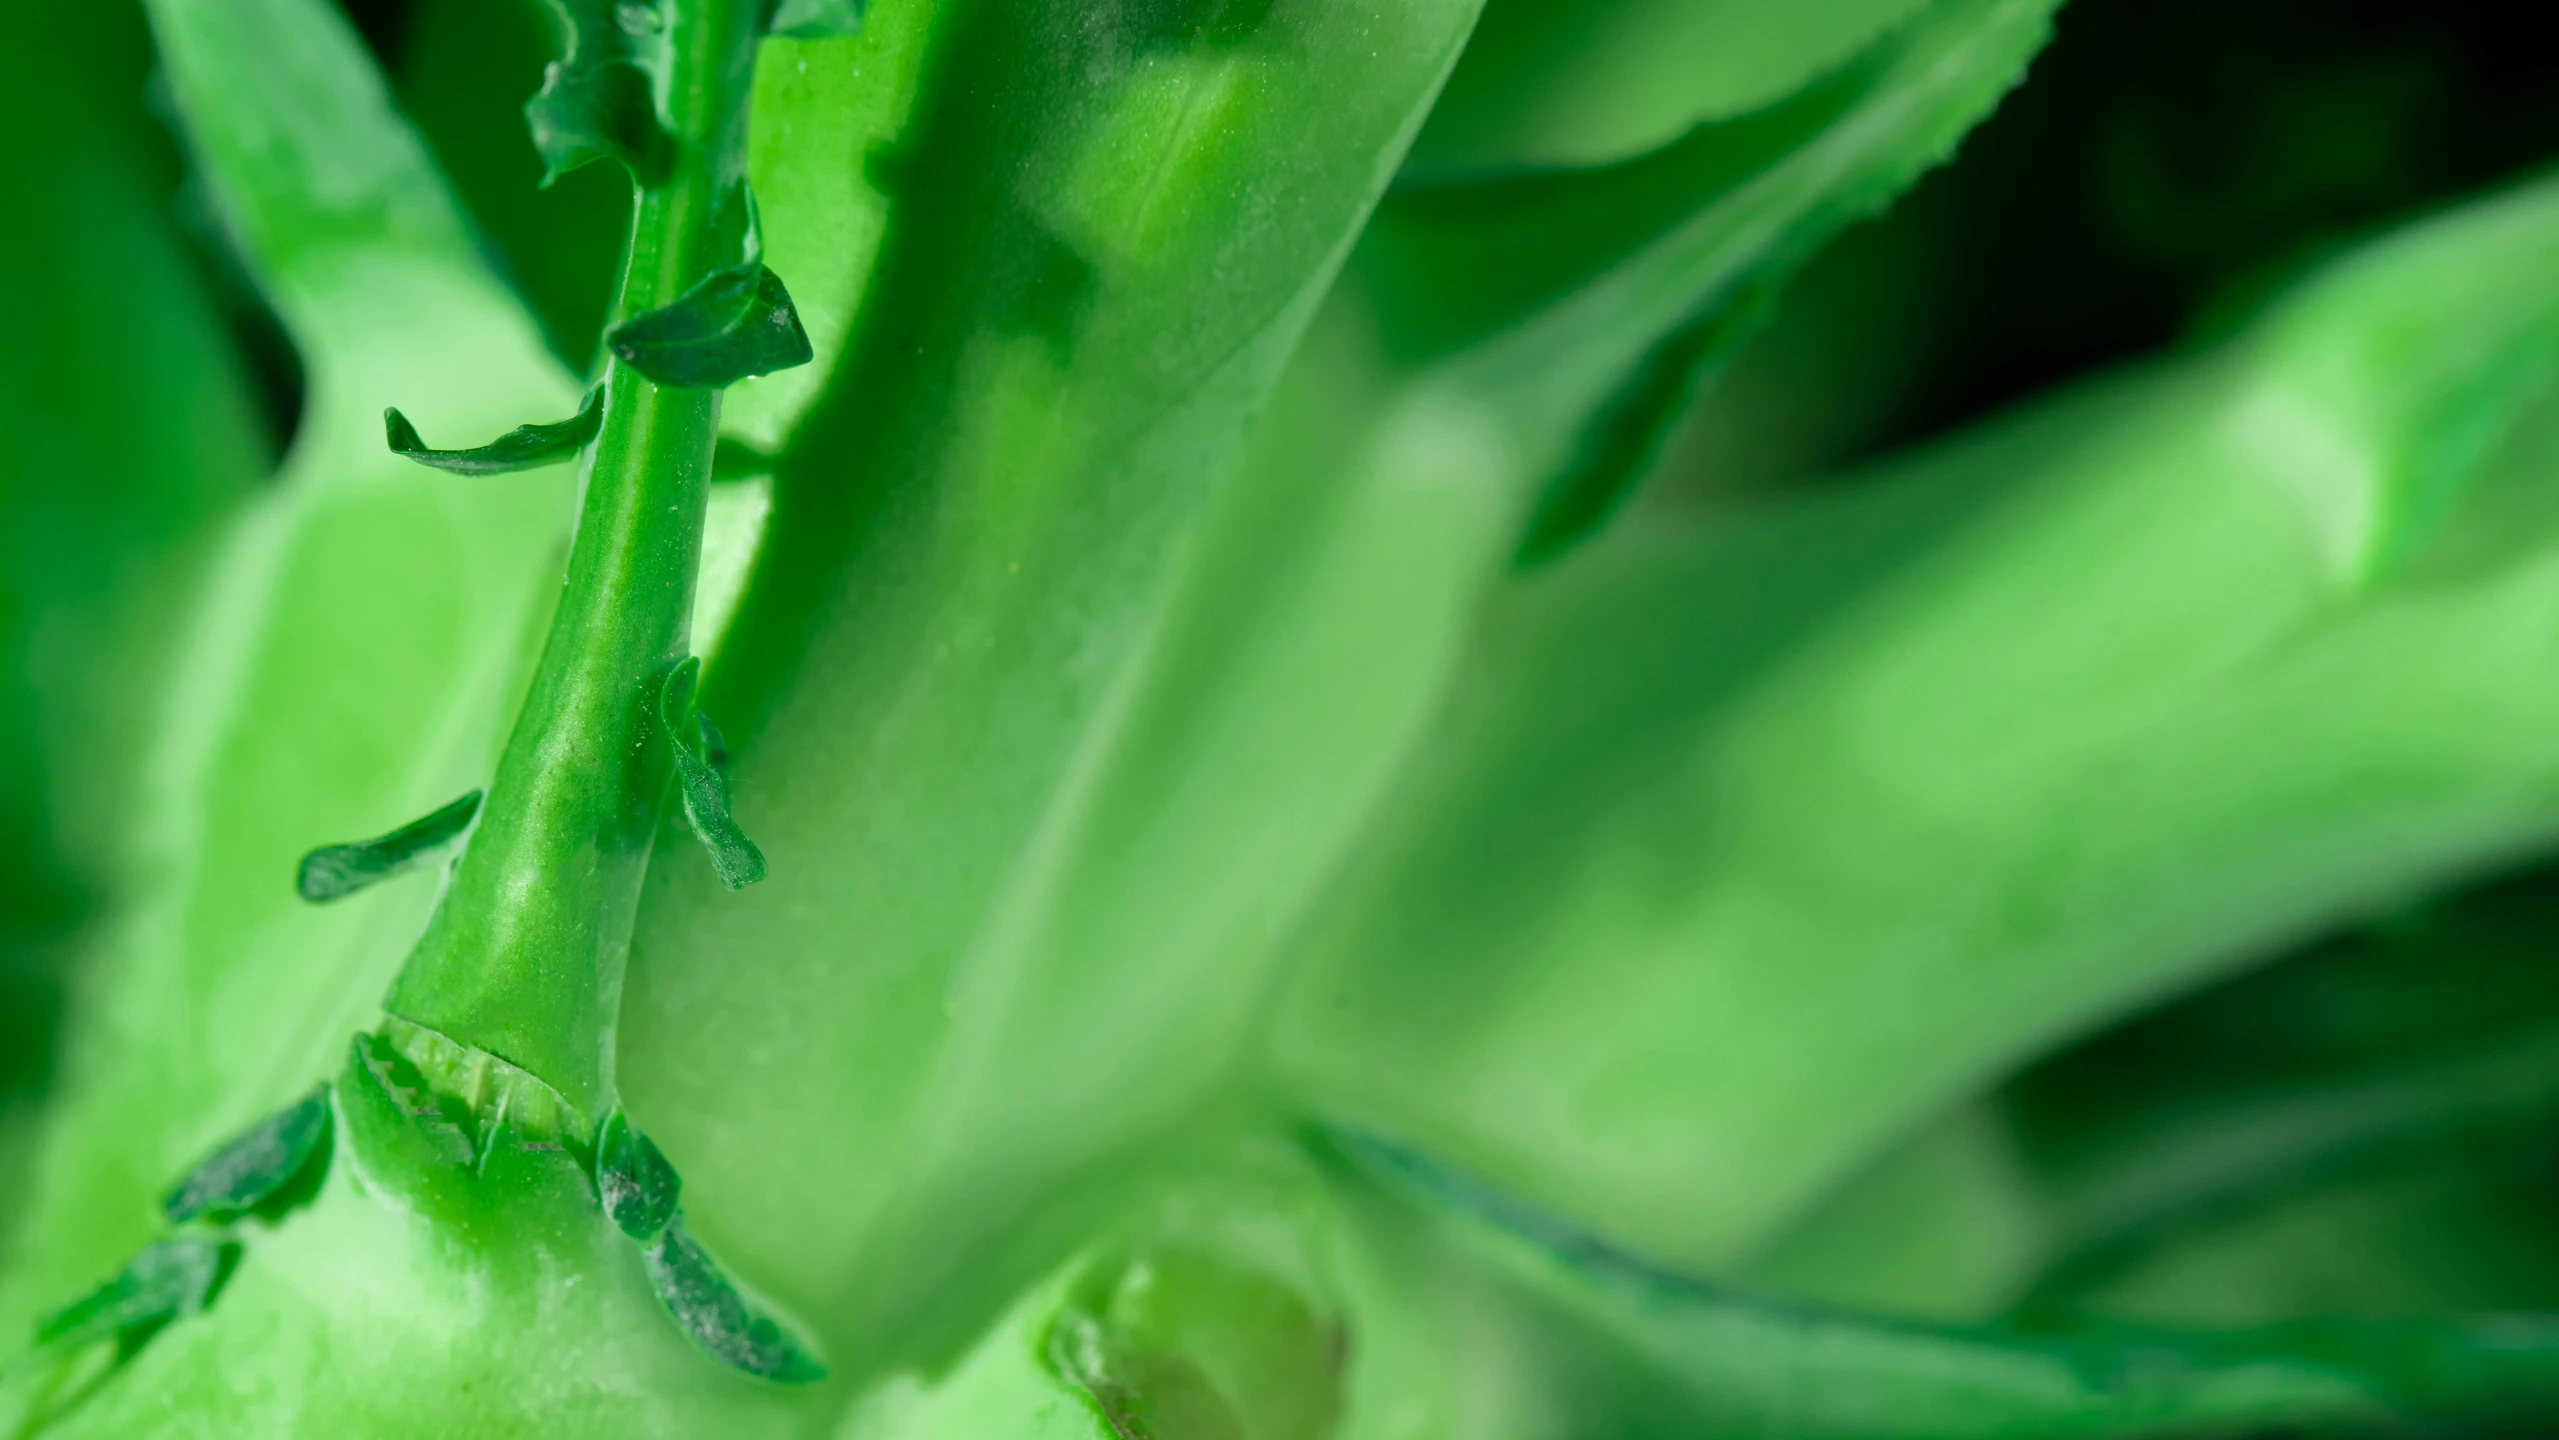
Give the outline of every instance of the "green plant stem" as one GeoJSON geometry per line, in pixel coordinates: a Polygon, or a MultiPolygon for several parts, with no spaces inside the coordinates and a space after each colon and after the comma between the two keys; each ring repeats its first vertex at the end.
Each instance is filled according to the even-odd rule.
{"type": "MultiPolygon", "coordinates": [[[[721,392],[659,387],[617,362],[608,372],[603,426],[587,467],[579,525],[562,596],[530,692],[503,754],[481,819],[452,883],[385,1003],[389,1013],[515,1065],[559,1092],[591,1125],[611,1103],[613,1035],[632,918],[669,776],[669,751],[650,721],[655,677],[686,653],[721,392]]],[[[735,261],[748,228],[742,180],[747,101],[758,34],[758,0],[667,0],[671,64],[664,119],[678,142],[678,160],[666,184],[641,191],[618,312],[627,318],[667,304],[711,270],[735,261]]]]}

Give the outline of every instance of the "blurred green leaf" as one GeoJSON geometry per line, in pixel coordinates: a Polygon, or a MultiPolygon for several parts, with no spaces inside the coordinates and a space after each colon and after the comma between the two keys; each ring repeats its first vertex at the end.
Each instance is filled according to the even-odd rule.
{"type": "Polygon", "coordinates": [[[1685,1267],[1726,1264],[1888,1139],[2052,1042],[2284,937],[2542,843],[2553,829],[2554,656],[2545,459],[2559,440],[2558,192],[2544,185],[2479,204],[2369,248],[2211,355],[2090,388],[1834,493],[1746,518],[1629,532],[1512,587],[1489,612],[1466,676],[1434,719],[1432,747],[1343,872],[1352,877],[1304,936],[1277,1049],[1317,1105],[1463,1165],[1617,1240],[1685,1267]]]}
{"type": "Polygon", "coordinates": [[[1489,0],[1463,57],[1415,143],[1407,173],[1429,175],[1526,167],[1590,165],[1615,161],[1668,144],[1700,123],[1725,120],[1777,101],[1831,67],[1843,64],[1887,29],[1924,7],[1925,0],[1630,0],[1601,4],[1562,0],[1489,0]]]}
{"type": "MultiPolygon", "coordinates": [[[[1223,1073],[1251,981],[1160,951],[1112,954],[1042,936],[1093,774],[1110,756],[1193,528],[1471,19],[1471,0],[1439,0],[1386,12],[1334,1],[1268,10],[1219,1],[1101,12],[1077,4],[944,5],[897,144],[866,167],[891,204],[863,304],[821,404],[778,457],[771,537],[703,700],[728,733],[736,814],[774,861],[771,880],[730,896],[686,856],[655,866],[635,938],[621,1049],[627,1103],[686,1173],[691,1222],[750,1282],[820,1316],[830,1358],[851,1369],[890,1341],[919,1347],[918,1306],[972,1329],[1055,1257],[1000,1275],[980,1251],[1043,1193],[1120,1146],[1187,1115],[1223,1073]]],[[[860,39],[807,45],[808,88],[766,72],[757,122],[833,142],[818,67],[915,22],[881,4],[860,39]]],[[[799,218],[870,204],[840,176],[815,175],[813,198],[795,194],[796,166],[759,167],[755,180],[779,270],[799,218]]]]}
{"type": "MultiPolygon", "coordinates": [[[[1447,1229],[1461,1260],[1506,1280],[1511,1293],[1475,1299],[1485,1309],[1540,1307],[1582,1346],[1599,1339],[1681,1391],[1689,1412],[1657,1434],[1783,1434],[1808,1440],[1970,1440],[1975,1436],[2146,1437],[2261,1434],[2362,1436],[2502,1424],[2545,1411],[2559,1391],[2559,1324],[2545,1318],[2454,1322],[2315,1322],[2208,1333],[2096,1324],[1960,1327],[1899,1322],[1779,1303],[1669,1275],[1420,1157],[1352,1138],[1346,1151],[1428,1215],[1423,1233],[1447,1229]]],[[[1639,1386],[1612,1376],[1588,1398],[1597,1407],[1639,1386]]],[[[1578,1376],[1569,1368],[1545,1377],[1572,1396],[1578,1376]]]]}
{"type": "Polygon", "coordinates": [[[0,230],[0,432],[0,1257],[26,1186],[21,1169],[35,1098],[51,1080],[67,977],[93,943],[81,926],[123,900],[134,876],[139,785],[127,762],[149,725],[175,662],[172,613],[203,559],[211,527],[263,472],[267,443],[243,367],[184,248],[166,199],[171,177],[141,102],[145,41],[136,13],[114,6],[44,7],[20,17],[0,58],[0,124],[26,141],[0,148],[0,183],[26,213],[0,230]]]}
{"type": "Polygon", "coordinates": [[[2372,1313],[2395,1294],[2409,1313],[2559,1306],[2559,1248],[2539,1244],[2533,1215],[2553,1189],[2547,1160],[2559,1117],[2559,991],[2547,959],[2555,893],[2548,871],[2535,871],[2418,905],[2122,1024],[2046,1058],[1868,1165],[1747,1267],[1749,1276],[1821,1296],[1959,1314],[2098,1303],[2135,1289],[2158,1316],[2171,1290],[2208,1307],[2179,1318],[2267,1320],[2314,1313],[2372,1313]],[[2281,1296],[2331,1292],[2369,1298],[2285,1311],[2281,1296]],[[2389,1236],[2389,1243],[2338,1244],[2360,1228],[2389,1236]],[[2331,1259],[2337,1279],[2322,1283],[2306,1261],[2331,1259]],[[1995,1231],[2005,1242],[1984,1247],[1959,1237],[1995,1231]],[[1970,1248],[1972,1269],[1946,1261],[1970,1248]]]}
{"type": "Polygon", "coordinates": [[[394,396],[439,430],[495,431],[531,405],[569,407],[577,396],[514,301],[483,270],[468,231],[342,20],[316,0],[175,0],[149,7],[166,73],[218,211],[302,350],[313,398],[286,472],[232,521],[173,641],[185,662],[146,749],[149,887],[88,990],[27,1212],[28,1262],[0,1288],[0,1329],[87,1280],[152,1234],[159,1196],[196,1159],[334,1069],[420,925],[432,886],[387,886],[338,906],[308,907],[294,895],[294,862],[317,841],[377,831],[483,778],[552,598],[568,520],[569,476],[478,479],[427,474],[382,448],[378,415],[394,396]]]}

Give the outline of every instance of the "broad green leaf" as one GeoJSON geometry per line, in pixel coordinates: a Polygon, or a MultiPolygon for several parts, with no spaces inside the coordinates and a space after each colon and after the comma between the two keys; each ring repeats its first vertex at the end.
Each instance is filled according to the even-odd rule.
{"type": "Polygon", "coordinates": [[[127,6],[43,7],[17,16],[0,62],[0,125],[29,141],[0,148],[0,185],[31,213],[0,232],[0,505],[0,1265],[6,1262],[39,1095],[51,1078],[65,993],[95,941],[82,925],[121,901],[132,878],[137,784],[128,764],[174,666],[174,601],[202,560],[211,526],[263,473],[268,445],[248,385],[168,211],[140,86],[149,60],[139,15],[127,6]]]}
{"type": "Polygon", "coordinates": [[[823,392],[839,361],[880,245],[890,201],[885,187],[896,141],[912,118],[934,25],[947,11],[945,0],[878,0],[855,37],[812,42],[770,38],[760,47],[749,139],[750,182],[758,199],[766,263],[788,278],[815,363],[742,381],[723,398],[723,431],[765,452],[779,452],[823,392]]]}
{"type": "Polygon", "coordinates": [[[394,407],[384,411],[387,445],[393,452],[433,468],[459,474],[477,475],[510,473],[574,460],[599,430],[602,416],[603,388],[591,387],[574,417],[560,422],[536,422],[519,425],[487,444],[466,449],[438,450],[427,447],[413,425],[394,407]]]}
{"type": "Polygon", "coordinates": [[[2097,385],[1833,493],[1750,517],[1630,533],[1509,588],[1434,724],[1434,744],[1342,872],[1351,877],[1304,933],[1276,1049],[1314,1105],[1457,1162],[1621,1242],[1685,1267],[1727,1264],[1889,1139],[2061,1038],[2284,938],[2544,843],[2558,825],[2553,581],[2544,477],[2559,436],[2558,190],[2541,185],[2414,228],[2329,271],[2230,344],[2178,365],[2097,385]]]}
{"type": "Polygon", "coordinates": [[[334,1070],[420,926],[433,886],[392,884],[338,905],[311,907],[294,894],[295,861],[316,843],[378,831],[483,780],[552,597],[569,515],[569,478],[432,476],[382,449],[378,415],[395,396],[433,429],[493,433],[533,406],[569,408],[577,395],[513,300],[486,274],[470,234],[340,18],[318,0],[172,0],[149,7],[164,70],[213,201],[245,260],[292,333],[310,379],[310,401],[287,470],[232,522],[172,641],[185,662],[143,755],[149,884],[85,991],[23,1227],[26,1267],[0,1289],[0,1330],[85,1283],[154,1233],[159,1199],[201,1156],[334,1070]]]}
{"type": "MultiPolygon", "coordinates": [[[[1245,986],[1188,957],[1048,944],[1042,927],[1094,776],[1109,758],[1191,532],[1462,37],[1472,0],[1376,8],[1324,0],[1245,21],[1249,7],[1183,4],[1101,12],[1073,3],[943,5],[897,148],[867,162],[892,201],[863,305],[819,407],[778,457],[768,546],[704,697],[730,738],[736,815],[773,859],[772,879],[731,896],[674,844],[661,850],[636,933],[620,1053],[627,1103],[686,1174],[689,1223],[748,1281],[817,1319],[831,1360],[856,1371],[879,1346],[956,1343],[1052,1256],[981,1264],[981,1251],[1048,1186],[1188,1111],[1226,1066],[1245,986]],[[953,1329],[925,1336],[909,1318],[929,1302],[953,1329]],[[1179,1018],[1205,991],[1226,1013],[1179,1018]],[[994,1275],[955,1289],[955,1270],[994,1275]]],[[[794,167],[757,170],[776,268],[787,263],[794,167]]],[[[803,124],[787,104],[757,123],[803,124]]]]}
{"type": "Polygon", "coordinates": [[[1670,143],[1700,123],[1727,119],[1781,99],[1823,71],[1844,63],[1892,25],[1922,8],[1926,0],[1545,0],[1489,0],[1460,64],[1415,143],[1406,174],[1428,176],[1521,167],[1590,165],[1611,162],[1670,143]]]}

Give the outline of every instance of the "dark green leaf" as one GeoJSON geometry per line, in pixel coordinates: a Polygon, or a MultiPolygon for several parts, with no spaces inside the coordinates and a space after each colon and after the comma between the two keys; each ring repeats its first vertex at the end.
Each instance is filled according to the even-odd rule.
{"type": "Polygon", "coordinates": [[[598,1188],[606,1213],[625,1234],[644,1243],[654,1239],[670,1224],[676,1214],[682,1179],[657,1146],[617,1109],[607,1120],[600,1133],[596,1163],[598,1188]]]}
{"type": "Polygon", "coordinates": [[[646,1268],[659,1295],[682,1329],[704,1350],[725,1364],[753,1375],[790,1385],[823,1379],[826,1371],[778,1321],[748,1299],[719,1265],[686,1230],[680,1212],[671,1218],[657,1240],[643,1252],[646,1268]]]}
{"type": "Polygon", "coordinates": [[[765,878],[765,858],[731,815],[728,783],[716,756],[725,759],[725,742],[693,706],[700,668],[699,657],[689,657],[668,670],[658,696],[658,715],[673,750],[683,811],[690,828],[708,850],[719,879],[730,889],[742,889],[765,878]]]}
{"type": "Polygon", "coordinates": [[[750,263],[714,272],[666,307],[644,314],[612,330],[606,340],[613,352],[649,379],[670,387],[721,388],[743,379],[805,364],[813,357],[812,346],[780,277],[760,264],[750,263]]]}
{"type": "Polygon", "coordinates": [[[697,711],[696,716],[702,737],[703,757],[714,769],[725,771],[729,761],[729,754],[725,735],[707,715],[697,711]]]}
{"type": "Polygon", "coordinates": [[[263,1120],[216,1151],[184,1179],[164,1200],[164,1213],[173,1224],[200,1217],[224,1223],[257,1210],[291,1186],[319,1162],[330,1135],[331,1115],[328,1084],[322,1083],[295,1104],[263,1120]]]}
{"type": "Polygon", "coordinates": [[[120,1273],[81,1299],[41,1318],[35,1329],[37,1348],[61,1351],[109,1339],[124,1339],[147,1333],[174,1319],[202,1311],[216,1296],[240,1256],[235,1242],[203,1236],[183,1236],[154,1243],[137,1254],[120,1273]]]}
{"type": "Polygon", "coordinates": [[[546,163],[545,184],[592,161],[610,159],[622,163],[642,186],[662,183],[672,163],[674,146],[657,113],[651,77],[664,71],[663,18],[656,5],[645,0],[551,0],[567,31],[564,57],[547,66],[543,88],[524,107],[534,144],[546,163]]]}
{"type": "Polygon", "coordinates": [[[768,26],[768,34],[799,39],[812,39],[853,35],[859,31],[867,9],[867,0],[779,0],[768,26]]]}
{"type": "Polygon", "coordinates": [[[412,424],[397,408],[385,408],[384,419],[388,447],[395,453],[431,467],[458,474],[489,475],[539,468],[573,459],[598,432],[602,420],[604,389],[600,384],[588,390],[575,416],[560,422],[522,424],[486,445],[462,450],[437,450],[428,448],[412,424]]]}
{"type": "Polygon", "coordinates": [[[419,865],[463,833],[477,814],[483,792],[474,790],[421,818],[373,839],[318,848],[305,855],[298,868],[297,890],[304,900],[316,903],[338,899],[419,865]]]}

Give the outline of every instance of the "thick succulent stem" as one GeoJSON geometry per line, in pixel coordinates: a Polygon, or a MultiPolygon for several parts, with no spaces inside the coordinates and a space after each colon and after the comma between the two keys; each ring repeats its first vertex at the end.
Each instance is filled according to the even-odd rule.
{"type": "MultiPolygon", "coordinates": [[[[721,391],[660,386],[617,359],[606,377],[602,429],[587,464],[577,535],[561,599],[527,700],[502,757],[476,830],[452,883],[385,1003],[390,1014],[511,1063],[552,1087],[592,1124],[611,1106],[613,1033],[633,913],[669,780],[669,748],[656,719],[657,680],[686,653],[721,391]]],[[[742,177],[747,106],[762,0],[664,0],[665,85],[658,101],[675,157],[662,182],[641,189],[619,312],[629,318],[666,306],[710,272],[740,262],[751,225],[742,177]]]]}

